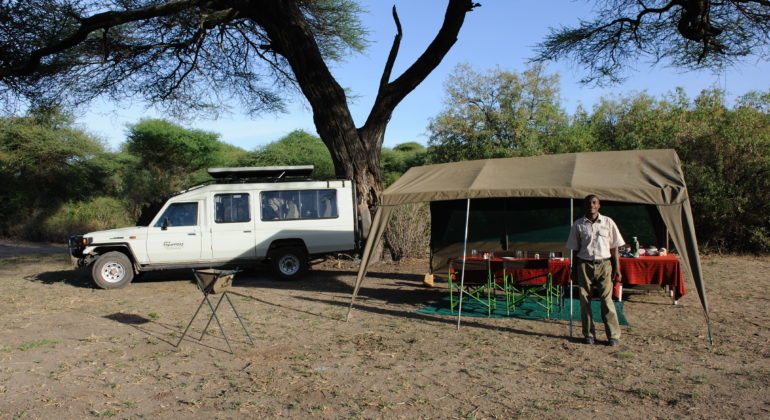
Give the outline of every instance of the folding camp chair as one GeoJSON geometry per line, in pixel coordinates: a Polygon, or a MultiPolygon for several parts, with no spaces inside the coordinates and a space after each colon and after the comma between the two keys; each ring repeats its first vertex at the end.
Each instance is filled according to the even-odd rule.
{"type": "Polygon", "coordinates": [[[454,313],[455,309],[460,303],[461,299],[465,299],[464,302],[474,301],[487,308],[488,315],[490,315],[495,305],[494,296],[494,281],[491,271],[489,259],[471,258],[465,259],[464,275],[461,288],[461,280],[463,265],[463,258],[459,258],[450,260],[448,276],[448,285],[450,293],[450,310],[454,313]]]}
{"type": "Polygon", "coordinates": [[[559,286],[554,285],[552,274],[548,265],[548,260],[542,259],[528,259],[526,260],[510,260],[505,262],[504,288],[506,292],[506,308],[507,314],[515,310],[516,306],[521,304],[527,299],[532,299],[546,310],[548,320],[557,303],[560,308],[562,294],[559,286]],[[527,273],[527,270],[538,271],[542,270],[543,274],[531,278],[527,275],[521,275],[516,272],[527,273]]]}
{"type": "Polygon", "coordinates": [[[212,312],[206,325],[202,332],[201,336],[198,340],[202,340],[211,323],[213,318],[219,327],[227,344],[231,354],[235,354],[234,353],[217,314],[219,308],[222,300],[226,298],[250,342],[253,346],[254,343],[228,294],[234,275],[241,270],[217,270],[213,269],[201,270],[197,270],[193,269],[193,273],[196,280],[197,286],[204,295],[196,311],[176,345],[177,348],[186,335],[191,325],[197,316],[204,303],[207,303],[212,312]],[[214,307],[208,297],[213,294],[222,294],[214,307]]]}

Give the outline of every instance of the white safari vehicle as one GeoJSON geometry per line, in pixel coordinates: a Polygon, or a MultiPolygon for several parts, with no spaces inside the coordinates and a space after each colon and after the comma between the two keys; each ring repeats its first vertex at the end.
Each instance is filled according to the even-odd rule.
{"type": "Polygon", "coordinates": [[[107,289],[122,288],[131,282],[135,274],[150,270],[224,266],[243,266],[258,262],[269,262],[278,276],[287,279],[295,278],[306,271],[310,257],[355,249],[358,239],[355,188],[350,180],[313,181],[307,179],[314,167],[302,166],[236,168],[213,168],[208,170],[214,181],[177,193],[168,200],[149,225],[93,232],[69,237],[70,253],[78,267],[90,267],[91,276],[97,286],[107,289]]]}

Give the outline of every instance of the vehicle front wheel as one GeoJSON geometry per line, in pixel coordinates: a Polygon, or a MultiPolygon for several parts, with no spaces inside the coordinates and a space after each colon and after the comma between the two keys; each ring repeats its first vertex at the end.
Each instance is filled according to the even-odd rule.
{"type": "Polygon", "coordinates": [[[287,280],[291,280],[299,278],[307,269],[308,264],[306,253],[301,248],[295,247],[286,247],[276,249],[271,256],[273,271],[281,278],[287,280]]]}
{"type": "Polygon", "coordinates": [[[104,289],[117,289],[125,287],[133,280],[134,274],[131,262],[125,254],[116,251],[112,251],[99,256],[92,266],[92,279],[97,286],[104,289]]]}

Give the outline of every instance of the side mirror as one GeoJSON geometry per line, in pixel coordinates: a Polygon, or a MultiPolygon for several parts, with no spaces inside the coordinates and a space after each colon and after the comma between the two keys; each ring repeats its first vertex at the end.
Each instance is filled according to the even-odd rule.
{"type": "Polygon", "coordinates": [[[170,224],[169,218],[168,217],[164,217],[163,220],[162,227],[161,225],[161,230],[167,230],[170,224]]]}

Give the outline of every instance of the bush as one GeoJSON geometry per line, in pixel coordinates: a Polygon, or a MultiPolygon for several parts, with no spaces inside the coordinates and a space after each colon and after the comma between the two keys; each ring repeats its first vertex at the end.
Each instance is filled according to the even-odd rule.
{"type": "Polygon", "coordinates": [[[132,226],[134,221],[126,208],[125,204],[117,199],[109,197],[98,197],[89,201],[69,202],[64,205],[57,211],[43,222],[38,236],[42,239],[54,242],[64,242],[71,234],[81,234],[93,231],[111,229],[119,227],[132,226]]]}
{"type": "Polygon", "coordinates": [[[0,118],[0,203],[0,235],[35,240],[42,239],[43,223],[66,202],[80,200],[90,196],[94,190],[106,190],[107,171],[102,165],[108,161],[104,147],[99,140],[77,128],[71,115],[54,108],[36,108],[30,110],[28,115],[0,118]]]}
{"type": "Polygon", "coordinates": [[[397,261],[405,257],[425,257],[428,253],[429,249],[430,227],[430,213],[428,203],[415,203],[398,206],[394,211],[385,234],[385,243],[391,255],[392,260],[397,261]]]}

